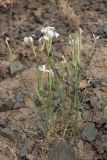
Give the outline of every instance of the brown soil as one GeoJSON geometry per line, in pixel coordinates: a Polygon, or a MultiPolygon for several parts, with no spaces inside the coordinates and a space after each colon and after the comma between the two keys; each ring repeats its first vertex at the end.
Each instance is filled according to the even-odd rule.
{"type": "MultiPolygon", "coordinates": [[[[2,3],[0,6],[0,154],[0,160],[4,160],[9,159],[9,160],[26,159],[30,160],[35,159],[42,154],[46,147],[43,142],[38,140],[43,139],[40,129],[41,128],[38,113],[38,108],[31,98],[34,98],[34,90],[36,78],[35,75],[35,63],[41,64],[45,61],[45,56],[40,62],[40,53],[38,41],[40,35],[40,31],[43,26],[54,26],[61,35],[59,45],[56,45],[57,52],[61,52],[67,55],[69,51],[69,47],[63,43],[68,39],[68,35],[77,31],[78,25],[84,30],[84,38],[83,53],[81,59],[81,66],[83,70],[82,81],[81,79],[82,88],[86,90],[86,97],[83,102],[81,115],[82,117],[83,125],[75,136],[71,137],[71,142],[74,148],[76,157],[77,160],[107,160],[107,0],[72,0],[71,6],[73,9],[73,15],[70,22],[67,16],[62,16],[63,12],[59,11],[58,6],[50,2],[43,0],[33,1],[27,0],[20,0],[16,3],[2,3]],[[9,42],[15,55],[17,55],[17,60],[23,64],[23,71],[14,75],[10,74],[9,67],[11,63],[8,58],[8,51],[5,42],[6,37],[10,38],[9,42]],[[95,124],[96,131],[96,138],[92,141],[87,142],[81,138],[81,132],[87,122],[91,122],[95,124]],[[29,47],[24,45],[23,40],[24,36],[35,35],[35,42],[38,59],[36,59],[29,47]],[[93,39],[92,34],[101,36],[97,43],[95,53],[88,65],[88,63],[93,43],[93,39]],[[24,85],[21,76],[22,76],[27,86],[26,89],[24,85]],[[21,152],[27,156],[21,158],[21,152]],[[3,128],[7,128],[7,130],[4,134],[3,128]],[[18,104],[17,103],[17,97],[19,97],[18,104]],[[24,151],[20,150],[24,148],[26,149],[24,151]]],[[[45,157],[42,157],[41,160],[45,157]]]]}

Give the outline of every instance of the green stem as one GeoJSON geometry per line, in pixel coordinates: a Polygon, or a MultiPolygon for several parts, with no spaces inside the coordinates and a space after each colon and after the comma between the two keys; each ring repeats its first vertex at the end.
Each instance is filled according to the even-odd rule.
{"type": "Polygon", "coordinates": [[[36,53],[34,44],[35,43],[31,42],[31,47],[36,58],[36,53]]]}
{"type": "Polygon", "coordinates": [[[12,51],[8,42],[9,40],[9,38],[6,38],[6,44],[7,46],[11,57],[13,57],[13,55],[12,51]]]}
{"type": "Polygon", "coordinates": [[[43,100],[41,96],[37,87],[35,87],[36,92],[39,98],[40,102],[44,101],[43,100]]]}

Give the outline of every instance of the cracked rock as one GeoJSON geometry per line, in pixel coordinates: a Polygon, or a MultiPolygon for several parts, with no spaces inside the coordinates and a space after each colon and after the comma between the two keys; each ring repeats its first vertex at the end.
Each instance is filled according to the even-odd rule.
{"type": "Polygon", "coordinates": [[[87,141],[91,141],[95,139],[96,135],[96,133],[95,124],[91,122],[88,122],[85,126],[82,132],[82,139],[87,141]]]}

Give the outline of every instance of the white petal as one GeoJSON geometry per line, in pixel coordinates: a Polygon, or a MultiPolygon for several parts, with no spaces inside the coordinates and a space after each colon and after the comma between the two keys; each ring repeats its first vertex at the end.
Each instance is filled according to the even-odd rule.
{"type": "Polygon", "coordinates": [[[47,35],[52,38],[54,37],[54,32],[52,30],[48,30],[47,35]]]}
{"type": "Polygon", "coordinates": [[[41,42],[43,38],[44,37],[40,37],[39,40],[39,42],[41,42]]]}
{"type": "Polygon", "coordinates": [[[55,38],[58,38],[59,37],[59,33],[55,32],[55,38]]]}
{"type": "Polygon", "coordinates": [[[33,38],[31,37],[29,37],[29,42],[33,43],[31,42],[33,42],[33,38]]]}
{"type": "Polygon", "coordinates": [[[28,43],[28,37],[25,37],[24,40],[25,43],[28,43]]]}
{"type": "Polygon", "coordinates": [[[43,72],[46,72],[46,66],[44,65],[40,66],[39,65],[38,69],[43,72]]]}
{"type": "Polygon", "coordinates": [[[46,66],[44,65],[42,65],[44,72],[46,70],[46,66]]]}
{"type": "Polygon", "coordinates": [[[99,39],[100,37],[101,36],[97,36],[96,39],[99,39]]]}
{"type": "Polygon", "coordinates": [[[43,39],[44,39],[48,41],[49,39],[49,37],[45,35],[44,34],[43,39]]]}

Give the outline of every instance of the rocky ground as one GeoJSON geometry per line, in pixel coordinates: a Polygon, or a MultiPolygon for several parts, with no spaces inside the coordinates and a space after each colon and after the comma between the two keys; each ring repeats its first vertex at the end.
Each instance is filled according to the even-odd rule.
{"type": "MultiPolygon", "coordinates": [[[[56,51],[54,55],[56,59],[60,59],[63,53],[67,55],[70,51],[67,45],[63,43],[68,39],[68,35],[76,31],[78,23],[71,18],[72,22],[70,22],[66,17],[64,18],[56,5],[50,2],[43,0],[34,1],[36,0],[20,0],[11,6],[10,2],[0,6],[0,160],[28,160],[43,159],[47,159],[45,155],[48,151],[47,146],[43,141],[43,136],[40,129],[40,125],[38,113],[38,108],[32,99],[34,96],[34,87],[36,79],[35,74],[35,63],[41,63],[39,56],[40,52],[38,48],[38,40],[40,37],[40,31],[43,26],[54,26],[60,34],[60,41],[58,45],[56,45],[56,51]],[[36,36],[35,41],[36,49],[38,56],[38,61],[32,53],[30,48],[24,45],[23,40],[24,36],[34,35],[36,36]],[[8,51],[5,42],[6,37],[10,38],[9,42],[12,48],[12,52],[14,52],[17,57],[17,61],[11,62],[8,58],[8,51]]],[[[81,114],[82,120],[82,126],[75,135],[68,140],[62,140],[56,145],[57,141],[50,143],[49,157],[48,158],[52,160],[107,160],[107,0],[72,0],[72,6],[76,15],[77,21],[79,15],[79,25],[83,30],[84,40],[83,51],[81,59],[81,65],[83,72],[81,83],[82,85],[82,89],[86,91],[86,96],[81,104],[82,110],[81,114]],[[88,63],[93,43],[93,39],[92,34],[101,36],[97,43],[96,51],[89,64],[88,63]]],[[[45,57],[43,57],[44,62],[45,57]]]]}

